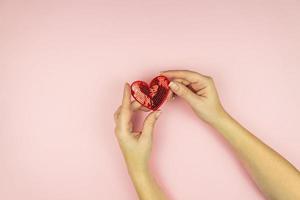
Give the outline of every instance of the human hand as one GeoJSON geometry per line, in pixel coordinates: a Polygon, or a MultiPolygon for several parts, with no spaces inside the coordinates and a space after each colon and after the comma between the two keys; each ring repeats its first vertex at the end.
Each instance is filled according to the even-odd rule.
{"type": "Polygon", "coordinates": [[[216,89],[212,78],[208,76],[203,75],[196,72],[185,70],[171,70],[167,71],[161,72],[161,74],[173,80],[169,84],[172,91],[177,95],[182,98],[191,106],[194,111],[200,118],[209,123],[212,124],[222,117],[226,113],[222,106],[218,96],[217,90],[216,89]]]}
{"type": "Polygon", "coordinates": [[[155,123],[161,111],[155,111],[150,113],[145,119],[142,131],[136,132],[133,131],[132,115],[135,111],[140,110],[149,111],[148,109],[143,107],[136,101],[131,101],[131,94],[130,87],[128,83],[126,83],[124,89],[122,104],[117,110],[114,115],[116,125],[115,130],[116,135],[121,149],[123,153],[127,166],[130,173],[141,172],[147,172],[148,168],[148,162],[150,157],[152,144],[152,135],[155,123]]]}

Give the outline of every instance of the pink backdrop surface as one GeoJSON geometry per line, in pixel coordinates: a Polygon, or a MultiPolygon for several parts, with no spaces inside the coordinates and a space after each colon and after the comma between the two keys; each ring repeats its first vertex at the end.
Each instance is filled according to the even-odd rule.
{"type": "MultiPolygon", "coordinates": [[[[300,1],[286,0],[238,1],[94,1],[26,1],[0,0],[0,200],[97,200],[101,199],[124,200],[138,199],[129,178],[114,133],[113,113],[121,101],[123,83],[140,79],[148,81],[160,71],[168,69],[191,69],[214,77],[221,98],[226,109],[252,132],[282,154],[299,169],[300,165],[300,139],[299,124],[300,102],[300,1]]],[[[183,200],[202,199],[237,199],[250,200],[263,198],[241,166],[228,146],[216,132],[198,120],[184,102],[178,99],[164,106],[162,114],[156,126],[152,160],[153,170],[160,183],[173,199],[183,200]]]]}

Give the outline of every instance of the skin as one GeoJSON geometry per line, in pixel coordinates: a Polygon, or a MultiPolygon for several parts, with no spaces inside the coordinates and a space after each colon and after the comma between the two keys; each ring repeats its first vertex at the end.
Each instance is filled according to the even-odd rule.
{"type": "Polygon", "coordinates": [[[131,178],[140,199],[143,200],[162,200],[167,199],[165,195],[159,186],[156,182],[149,169],[148,164],[150,158],[152,143],[153,131],[155,123],[159,116],[161,111],[152,112],[148,115],[144,121],[143,128],[140,132],[135,132],[133,129],[132,116],[136,111],[141,110],[148,111],[148,109],[142,107],[138,102],[134,101],[131,102],[131,98],[130,87],[128,83],[125,83],[122,104],[117,110],[114,115],[115,120],[116,124],[115,131],[119,144],[125,159],[129,174],[131,178]]]}
{"type": "MultiPolygon", "coordinates": [[[[215,129],[230,145],[257,186],[267,199],[276,200],[296,200],[300,199],[300,174],[298,170],[278,153],[265,144],[240,124],[227,113],[221,104],[214,82],[212,78],[192,71],[180,70],[171,70],[160,73],[172,80],[169,86],[176,96],[185,100],[199,118],[207,123],[215,129]]],[[[138,133],[132,132],[132,128],[131,115],[137,110],[141,109],[147,111],[135,102],[130,102],[130,89],[128,84],[126,84],[122,104],[115,114],[116,126],[116,134],[127,164],[129,173],[140,199],[142,200],[167,199],[163,192],[152,176],[148,166],[148,162],[150,157],[152,140],[152,133],[159,111],[150,113],[145,120],[143,130],[138,133]]]]}

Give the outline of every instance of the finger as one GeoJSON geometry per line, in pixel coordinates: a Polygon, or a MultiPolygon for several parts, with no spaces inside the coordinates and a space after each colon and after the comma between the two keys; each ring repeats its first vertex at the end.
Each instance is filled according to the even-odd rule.
{"type": "Polygon", "coordinates": [[[166,99],[167,102],[172,101],[175,99],[175,94],[170,90],[167,96],[167,101],[166,99]]]}
{"type": "Polygon", "coordinates": [[[131,120],[128,124],[128,128],[131,133],[133,130],[133,124],[131,120]]]}
{"type": "Polygon", "coordinates": [[[169,78],[175,78],[184,79],[190,82],[194,82],[199,81],[199,79],[204,81],[208,79],[207,78],[206,76],[193,71],[187,70],[167,70],[169,71],[165,71],[161,72],[161,75],[163,75],[169,78]]]}
{"type": "Polygon", "coordinates": [[[192,83],[187,87],[193,88],[194,91],[197,92],[201,90],[202,90],[206,89],[209,84],[203,83],[192,83]]]}
{"type": "Polygon", "coordinates": [[[184,85],[194,93],[195,93],[197,92],[199,87],[198,88],[199,83],[198,82],[192,83],[183,79],[173,79],[173,81],[181,83],[184,85]]]}
{"type": "Polygon", "coordinates": [[[144,123],[141,136],[139,137],[143,140],[144,139],[151,139],[153,134],[152,135],[155,124],[155,122],[156,122],[158,118],[161,113],[160,109],[159,111],[155,111],[150,113],[146,118],[144,122],[144,123]]]}
{"type": "Polygon", "coordinates": [[[130,95],[131,90],[129,85],[127,82],[124,86],[124,89],[122,103],[120,110],[120,112],[119,116],[121,120],[122,124],[126,125],[126,123],[129,123],[131,118],[132,113],[131,108],[131,93],[130,95]]]}
{"type": "Polygon", "coordinates": [[[121,106],[120,105],[114,114],[114,118],[115,122],[117,122],[120,112],[120,110],[121,106]]]}
{"type": "Polygon", "coordinates": [[[138,139],[140,137],[141,133],[141,131],[137,131],[139,132],[132,132],[132,135],[136,138],[138,139]]]}
{"type": "Polygon", "coordinates": [[[192,83],[184,79],[179,78],[176,78],[172,80],[183,84],[187,86],[188,85],[192,83]]]}
{"type": "Polygon", "coordinates": [[[183,84],[189,88],[193,92],[198,94],[198,91],[202,90],[206,88],[205,83],[197,82],[192,83],[184,79],[183,79],[176,78],[172,80],[183,84]]]}
{"type": "Polygon", "coordinates": [[[205,91],[201,90],[196,93],[198,96],[204,97],[207,97],[205,91]]]}
{"type": "Polygon", "coordinates": [[[131,103],[131,91],[130,87],[128,83],[127,82],[124,86],[124,89],[122,103],[122,107],[126,109],[130,109],[131,103]]]}
{"type": "MultiPolygon", "coordinates": [[[[135,100],[131,102],[131,110],[134,111],[141,110],[147,112],[151,110],[149,109],[144,107],[139,103],[135,100]]],[[[116,123],[118,119],[120,114],[121,108],[121,107],[120,105],[114,114],[114,119],[116,123]]]]}
{"type": "Polygon", "coordinates": [[[136,111],[141,110],[147,112],[151,110],[143,106],[138,102],[135,100],[131,102],[131,110],[135,112],[136,111]]]}
{"type": "Polygon", "coordinates": [[[171,81],[169,85],[172,91],[177,95],[181,97],[189,103],[192,103],[195,98],[197,95],[195,94],[188,88],[183,84],[178,82],[172,81],[171,81]]]}
{"type": "Polygon", "coordinates": [[[129,131],[130,131],[130,125],[132,113],[131,108],[131,93],[130,95],[131,90],[129,85],[127,82],[124,86],[124,89],[122,103],[118,117],[118,126],[124,131],[121,131],[125,133],[129,131]]]}

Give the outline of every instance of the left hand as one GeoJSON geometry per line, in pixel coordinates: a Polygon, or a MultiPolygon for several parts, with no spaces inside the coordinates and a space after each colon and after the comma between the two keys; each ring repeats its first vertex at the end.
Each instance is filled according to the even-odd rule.
{"type": "Polygon", "coordinates": [[[143,129],[139,132],[134,132],[133,129],[132,116],[135,111],[139,110],[150,111],[140,105],[138,102],[134,101],[131,102],[131,94],[130,87],[128,83],[126,83],[124,89],[122,104],[117,110],[114,115],[116,125],[115,130],[116,135],[121,149],[123,153],[126,163],[130,172],[144,172],[148,170],[148,162],[150,157],[152,144],[152,135],[155,123],[161,111],[156,111],[152,112],[148,115],[144,121],[143,129]]]}

